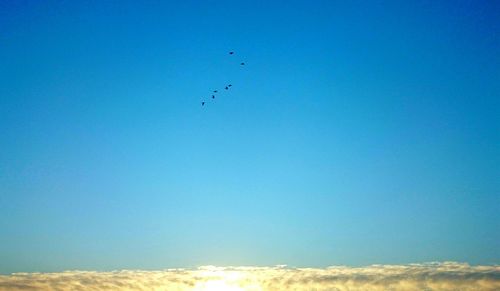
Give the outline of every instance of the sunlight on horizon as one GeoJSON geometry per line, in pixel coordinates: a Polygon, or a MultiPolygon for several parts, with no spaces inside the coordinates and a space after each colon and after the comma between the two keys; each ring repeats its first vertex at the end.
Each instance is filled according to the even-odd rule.
{"type": "Polygon", "coordinates": [[[225,279],[222,279],[218,280],[210,280],[206,282],[201,282],[197,283],[193,290],[215,291],[217,290],[224,291],[239,291],[248,290],[238,286],[233,286],[235,285],[228,283],[225,279]]]}
{"type": "Polygon", "coordinates": [[[249,279],[246,273],[239,271],[225,271],[223,267],[207,266],[200,267],[201,273],[200,272],[199,282],[197,282],[193,290],[214,291],[218,290],[223,291],[232,291],[255,290],[263,290],[259,284],[243,284],[249,279]]]}
{"type": "Polygon", "coordinates": [[[126,270],[106,272],[86,271],[68,271],[57,273],[14,273],[10,275],[0,275],[0,290],[24,290],[28,289],[43,290],[75,290],[84,287],[94,290],[154,290],[237,291],[246,290],[251,291],[304,290],[340,290],[363,291],[402,290],[418,291],[423,290],[461,290],[465,291],[486,290],[500,290],[500,266],[494,265],[488,266],[484,265],[472,266],[466,263],[454,262],[432,262],[430,263],[416,263],[404,265],[374,265],[362,267],[334,266],[323,268],[299,268],[278,266],[260,267],[223,267],[205,266],[194,269],[171,269],[154,271],[126,270]]]}

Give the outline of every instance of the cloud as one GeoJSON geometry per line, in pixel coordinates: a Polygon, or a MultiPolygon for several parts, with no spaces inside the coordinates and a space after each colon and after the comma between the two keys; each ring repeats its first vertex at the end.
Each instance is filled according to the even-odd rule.
{"type": "Polygon", "coordinates": [[[373,290],[500,290],[500,266],[472,266],[462,263],[447,262],[443,263],[435,263],[400,265],[375,265],[357,268],[342,266],[336,266],[325,268],[290,268],[285,266],[267,267],[217,267],[207,266],[192,270],[178,269],[171,269],[159,271],[150,271],[130,270],[107,272],[79,271],[69,271],[58,273],[16,273],[9,275],[0,275],[0,290],[336,290],[340,291],[373,290]]]}

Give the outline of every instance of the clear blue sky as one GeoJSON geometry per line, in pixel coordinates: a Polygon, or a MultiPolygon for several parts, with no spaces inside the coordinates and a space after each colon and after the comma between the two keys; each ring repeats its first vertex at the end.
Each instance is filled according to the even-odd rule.
{"type": "Polygon", "coordinates": [[[500,6],[498,1],[303,1],[232,1],[1,1],[0,6],[0,272],[30,271],[145,269],[207,265],[263,265],[286,264],[294,266],[356,265],[454,260],[478,264],[500,263],[500,104],[500,6]],[[200,100],[227,83],[234,84],[231,90],[201,108],[200,100]]]}

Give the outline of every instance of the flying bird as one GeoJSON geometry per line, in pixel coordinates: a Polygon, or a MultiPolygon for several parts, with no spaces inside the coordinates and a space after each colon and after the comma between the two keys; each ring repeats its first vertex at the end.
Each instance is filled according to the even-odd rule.
{"type": "MultiPolygon", "coordinates": [[[[211,96],[212,99],[215,99],[218,92],[218,90],[213,90],[213,92],[211,96]]],[[[224,88],[225,90],[229,90],[232,86],[232,84],[227,84],[224,88]]],[[[208,102],[204,101],[201,101],[201,106],[206,106],[204,105],[208,102]]],[[[235,54],[235,52],[233,51],[229,51],[228,54],[231,55],[235,54]]],[[[240,65],[243,66],[246,64],[243,62],[241,62],[240,65]]]]}

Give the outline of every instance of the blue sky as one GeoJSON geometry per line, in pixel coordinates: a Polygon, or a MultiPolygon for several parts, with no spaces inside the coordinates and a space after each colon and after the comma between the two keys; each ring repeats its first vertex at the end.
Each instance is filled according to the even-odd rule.
{"type": "Polygon", "coordinates": [[[500,119],[499,4],[495,1],[271,1],[42,1],[3,1],[0,10],[0,272],[35,271],[141,269],[210,265],[263,265],[286,264],[297,266],[360,265],[454,260],[478,264],[500,263],[500,211],[500,119]],[[229,82],[234,86],[201,108],[200,101],[229,82]]]}

